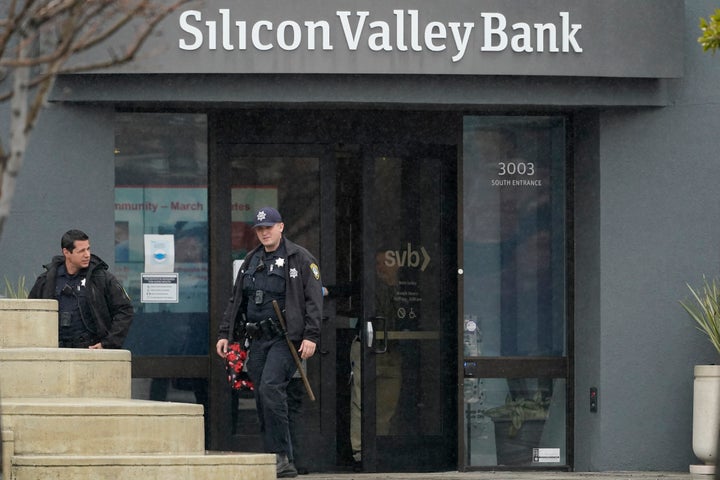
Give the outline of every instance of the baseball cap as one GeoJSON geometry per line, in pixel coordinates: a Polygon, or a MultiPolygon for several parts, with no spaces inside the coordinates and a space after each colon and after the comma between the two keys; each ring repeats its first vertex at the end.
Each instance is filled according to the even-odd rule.
{"type": "Polygon", "coordinates": [[[263,207],[256,212],[255,221],[253,228],[263,226],[270,226],[283,222],[280,214],[275,208],[269,207],[263,207]]]}

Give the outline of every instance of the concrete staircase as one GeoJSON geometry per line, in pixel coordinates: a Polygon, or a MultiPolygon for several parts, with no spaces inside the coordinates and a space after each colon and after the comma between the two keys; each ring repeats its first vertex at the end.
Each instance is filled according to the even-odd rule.
{"type": "Polygon", "coordinates": [[[209,453],[204,450],[203,405],[139,400],[131,400],[131,353],[125,350],[57,349],[57,302],[53,300],[22,300],[0,299],[0,424],[3,445],[2,476],[3,480],[48,480],[52,479],[113,480],[136,479],[171,480],[199,480],[225,478],[251,480],[275,480],[275,456],[270,454],[209,453]]]}

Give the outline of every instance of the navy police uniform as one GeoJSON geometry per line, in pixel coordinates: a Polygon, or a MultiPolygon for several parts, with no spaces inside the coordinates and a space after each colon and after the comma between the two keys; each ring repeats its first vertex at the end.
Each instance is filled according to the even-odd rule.
{"type": "Polygon", "coordinates": [[[233,293],[220,324],[218,338],[241,341],[245,333],[250,339],[247,367],[249,375],[255,386],[255,396],[265,451],[286,454],[292,460],[293,454],[289,428],[287,387],[297,368],[282,332],[272,304],[275,299],[283,311],[288,337],[297,349],[305,338],[319,345],[322,308],[322,288],[317,261],[306,249],[283,237],[277,251],[266,252],[261,244],[247,255],[234,285],[233,293]]]}
{"type": "Polygon", "coordinates": [[[108,265],[93,253],[88,268],[82,269],[74,275],[67,274],[64,256],[55,256],[50,263],[44,266],[46,270],[37,279],[27,297],[35,299],[57,299],[59,314],[59,346],[66,348],[85,348],[100,342],[103,348],[121,348],[130,328],[134,313],[132,302],[116,277],[108,271],[108,265]]]}

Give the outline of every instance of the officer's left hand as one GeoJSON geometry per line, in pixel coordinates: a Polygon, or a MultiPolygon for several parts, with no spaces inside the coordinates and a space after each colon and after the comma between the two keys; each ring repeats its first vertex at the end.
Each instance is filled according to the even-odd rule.
{"type": "Polygon", "coordinates": [[[92,349],[103,349],[102,343],[100,342],[98,342],[98,343],[94,345],[91,345],[87,348],[92,349]]]}
{"type": "Polygon", "coordinates": [[[300,347],[298,351],[302,359],[307,359],[313,356],[315,352],[316,348],[316,344],[314,342],[305,339],[302,342],[300,347]]]}

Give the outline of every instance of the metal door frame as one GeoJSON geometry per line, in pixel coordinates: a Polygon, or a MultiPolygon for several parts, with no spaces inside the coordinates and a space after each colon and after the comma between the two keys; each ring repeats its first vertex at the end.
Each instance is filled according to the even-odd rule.
{"type": "MultiPolygon", "coordinates": [[[[363,325],[361,341],[362,361],[362,444],[363,472],[379,472],[382,465],[387,465],[386,458],[380,458],[380,454],[375,420],[377,416],[375,373],[376,369],[375,357],[379,354],[376,350],[376,343],[369,347],[366,326],[375,318],[375,276],[366,272],[375,272],[375,231],[372,219],[379,212],[372,211],[368,198],[373,195],[372,182],[374,171],[374,160],[377,156],[392,155],[411,157],[421,155],[428,157],[434,157],[447,162],[442,172],[429,172],[428,174],[444,176],[440,194],[444,212],[439,213],[442,226],[441,250],[445,259],[455,258],[457,239],[454,228],[456,224],[453,216],[442,213],[456,213],[456,178],[457,156],[455,148],[432,145],[410,144],[398,144],[388,145],[365,145],[362,169],[363,182],[362,209],[363,221],[362,245],[363,259],[362,312],[361,319],[363,325]],[[446,190],[446,181],[455,186],[451,191],[446,190]],[[444,236],[449,232],[453,232],[448,239],[444,236]]],[[[456,438],[455,419],[461,413],[455,410],[455,403],[454,399],[444,407],[444,424],[452,431],[445,436],[447,442],[439,442],[433,446],[433,451],[439,451],[448,446],[452,447],[452,440],[456,438]]],[[[447,304],[454,306],[458,292],[456,284],[457,278],[454,266],[443,269],[442,283],[449,286],[445,292],[447,304]]],[[[443,359],[448,371],[453,374],[455,332],[451,331],[439,339],[451,353],[443,359]]],[[[445,460],[445,464],[436,466],[439,470],[455,465],[457,451],[453,448],[449,448],[441,455],[445,460]]],[[[455,386],[457,381],[447,381],[444,387],[448,397],[453,398],[455,394],[455,386]]],[[[455,378],[454,375],[447,375],[444,379],[455,378]]],[[[383,324],[382,319],[375,324],[383,324]]],[[[379,350],[384,350],[381,344],[379,350]]]]}
{"type": "MultiPolygon", "coordinates": [[[[323,282],[334,283],[335,259],[335,229],[334,210],[325,206],[334,205],[335,191],[335,165],[329,158],[327,146],[321,145],[268,143],[262,144],[218,143],[211,140],[211,159],[209,170],[210,233],[212,245],[210,249],[210,283],[211,338],[210,407],[210,448],[216,450],[262,451],[262,443],[258,435],[237,436],[232,434],[232,428],[228,416],[231,411],[232,393],[228,387],[221,360],[215,353],[214,338],[221,318],[231,292],[232,263],[227,255],[231,250],[230,232],[231,216],[231,177],[228,173],[228,162],[238,150],[264,155],[304,155],[317,157],[319,161],[320,203],[320,252],[315,252],[321,265],[323,282]]],[[[305,424],[298,429],[299,435],[298,444],[310,447],[306,450],[311,456],[304,465],[311,466],[322,471],[332,471],[335,467],[335,406],[333,402],[322,402],[321,398],[335,398],[334,347],[335,340],[333,302],[325,302],[322,326],[322,341],[317,351],[319,373],[314,379],[309,375],[317,401],[313,402],[305,397],[301,421],[311,416],[308,409],[315,409],[320,417],[319,427],[305,424]]],[[[210,128],[211,133],[217,129],[210,128]]]]}

